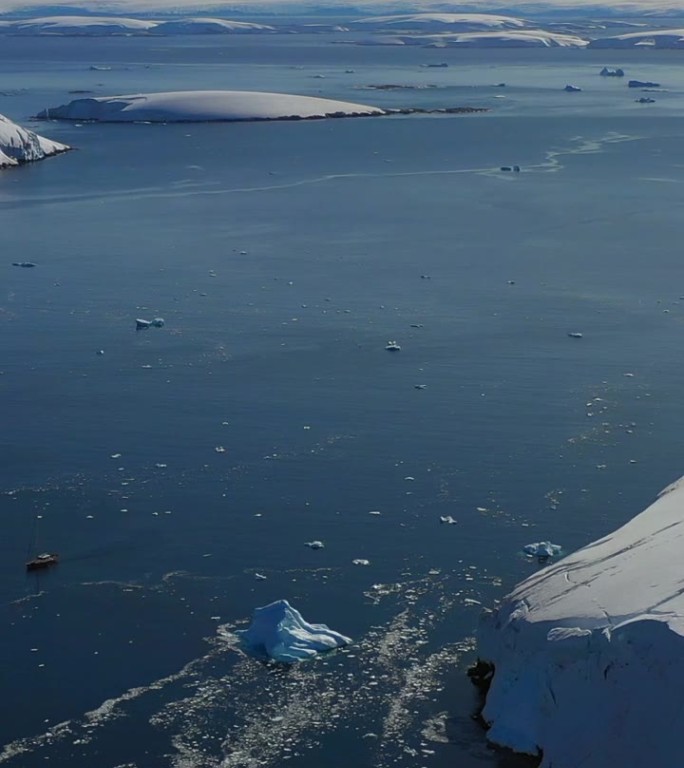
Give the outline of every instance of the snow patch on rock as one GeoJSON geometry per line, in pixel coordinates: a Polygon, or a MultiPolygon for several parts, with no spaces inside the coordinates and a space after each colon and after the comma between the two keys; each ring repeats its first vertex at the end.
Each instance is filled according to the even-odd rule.
{"type": "Polygon", "coordinates": [[[531,25],[526,20],[514,17],[491,14],[469,13],[418,13],[416,14],[404,14],[370,17],[354,21],[352,25],[359,25],[365,28],[371,28],[432,29],[438,29],[447,28],[451,30],[468,31],[522,28],[531,25]]]}
{"type": "Polygon", "coordinates": [[[495,669],[482,714],[489,727],[488,738],[493,742],[521,752],[543,755],[541,766],[599,768],[611,765],[648,765],[654,768],[667,768],[678,763],[684,716],[682,686],[684,679],[684,590],[680,556],[684,543],[684,478],[663,490],[657,501],[623,527],[519,583],[495,611],[483,614],[478,632],[478,654],[495,669]]]}

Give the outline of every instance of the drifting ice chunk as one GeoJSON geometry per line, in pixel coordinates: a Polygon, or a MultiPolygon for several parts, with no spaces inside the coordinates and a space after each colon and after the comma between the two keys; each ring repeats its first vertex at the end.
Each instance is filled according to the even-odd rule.
{"type": "Polygon", "coordinates": [[[275,661],[289,663],[311,658],[318,653],[332,650],[352,643],[351,639],[336,632],[321,624],[310,624],[305,621],[299,612],[285,600],[279,600],[268,605],[255,609],[250,627],[246,630],[239,630],[235,633],[247,649],[259,657],[266,657],[275,661]]]}
{"type": "Polygon", "coordinates": [[[316,550],[324,548],[324,543],[318,540],[314,540],[309,542],[305,542],[305,546],[309,547],[310,549],[314,549],[316,550]]]}
{"type": "Polygon", "coordinates": [[[145,329],[150,327],[152,323],[150,321],[143,319],[138,318],[137,320],[136,318],[136,330],[140,330],[145,329]]]}
{"type": "Polygon", "coordinates": [[[542,541],[525,545],[523,548],[524,553],[529,556],[536,557],[543,560],[560,555],[562,550],[560,546],[552,543],[549,541],[542,541]]]}
{"type": "Polygon", "coordinates": [[[399,351],[401,350],[401,346],[394,340],[389,340],[386,345],[385,349],[389,351],[399,351]]]}

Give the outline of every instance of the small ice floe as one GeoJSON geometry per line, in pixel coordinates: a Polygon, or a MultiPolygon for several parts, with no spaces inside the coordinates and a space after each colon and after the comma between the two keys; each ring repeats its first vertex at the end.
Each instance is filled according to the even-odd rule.
{"type": "Polygon", "coordinates": [[[366,559],[359,558],[351,560],[353,564],[359,566],[366,566],[370,565],[370,561],[366,559]]]}
{"type": "Polygon", "coordinates": [[[372,510],[367,514],[375,516],[379,516],[382,514],[381,511],[377,510],[372,510]]]}
{"type": "Polygon", "coordinates": [[[37,265],[35,263],[27,261],[22,261],[20,262],[12,262],[12,265],[16,267],[25,268],[33,268],[37,265]]]}
{"type": "Polygon", "coordinates": [[[257,573],[254,574],[255,579],[260,581],[267,580],[267,576],[263,574],[257,573]]]}
{"type": "Polygon", "coordinates": [[[117,459],[121,457],[123,455],[120,453],[115,453],[111,455],[110,458],[115,459],[117,459]]]}
{"type": "Polygon", "coordinates": [[[571,338],[579,339],[583,338],[583,334],[580,332],[569,332],[568,331],[567,336],[571,338]]]}
{"type": "Polygon", "coordinates": [[[136,320],[136,330],[143,330],[152,327],[160,328],[164,326],[165,322],[163,318],[158,317],[151,320],[149,320],[138,318],[136,320]]]}
{"type": "Polygon", "coordinates": [[[569,84],[565,86],[563,90],[566,92],[581,92],[582,90],[581,88],[570,84],[569,84]]]}
{"type": "Polygon", "coordinates": [[[104,350],[100,349],[96,351],[96,354],[99,356],[103,356],[105,354],[104,350]]]}
{"type": "Polygon", "coordinates": [[[457,520],[452,517],[453,516],[447,515],[449,516],[440,516],[440,523],[452,525],[457,523],[457,520]]]}
{"type": "Polygon", "coordinates": [[[522,548],[525,555],[538,558],[540,560],[546,560],[560,555],[562,551],[560,545],[554,544],[549,541],[529,543],[522,548]]]}
{"type": "Polygon", "coordinates": [[[319,540],[312,540],[314,541],[305,542],[305,546],[309,547],[310,549],[317,550],[321,549],[325,546],[323,542],[319,540]]]}
{"type": "Polygon", "coordinates": [[[330,629],[325,624],[310,624],[305,621],[300,613],[289,604],[287,600],[278,600],[268,605],[255,609],[250,627],[245,630],[239,630],[235,632],[245,649],[258,658],[266,658],[278,662],[291,663],[312,658],[319,653],[328,651],[351,644],[351,639],[330,629]]]}
{"type": "Polygon", "coordinates": [[[636,103],[645,104],[651,104],[655,103],[655,99],[654,99],[650,97],[641,97],[635,100],[636,103]]]}
{"type": "Polygon", "coordinates": [[[226,451],[225,447],[223,446],[219,445],[214,447],[214,449],[216,453],[225,453],[226,451]]]}
{"type": "Polygon", "coordinates": [[[386,345],[385,349],[389,351],[400,351],[402,347],[398,344],[396,340],[389,340],[386,345]]]}
{"type": "Polygon", "coordinates": [[[414,388],[418,390],[422,390],[426,389],[427,385],[423,384],[418,384],[414,385],[414,388]]]}

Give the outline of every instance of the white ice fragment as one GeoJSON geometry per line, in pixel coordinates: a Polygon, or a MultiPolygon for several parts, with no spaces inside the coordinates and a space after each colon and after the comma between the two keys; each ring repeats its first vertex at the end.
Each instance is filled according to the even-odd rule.
{"type": "Polygon", "coordinates": [[[314,541],[305,542],[305,546],[310,547],[308,548],[316,550],[324,548],[324,544],[322,541],[318,540],[312,540],[314,541]]]}
{"type": "Polygon", "coordinates": [[[115,459],[117,459],[121,457],[123,455],[120,453],[115,453],[110,456],[110,458],[115,459]]]}
{"type": "Polygon", "coordinates": [[[583,338],[583,334],[579,332],[568,332],[567,336],[571,338],[573,338],[578,339],[583,338]]]}
{"type": "Polygon", "coordinates": [[[225,453],[226,451],[225,447],[224,447],[220,445],[218,447],[217,445],[214,449],[216,453],[225,453]]]}
{"type": "Polygon", "coordinates": [[[549,541],[542,541],[528,544],[523,547],[523,551],[527,556],[536,557],[540,559],[546,559],[559,556],[562,551],[561,545],[554,544],[549,541]]]}
{"type": "Polygon", "coordinates": [[[457,519],[456,521],[452,516],[448,515],[449,516],[440,516],[440,523],[452,525],[457,523],[457,519]]]}
{"type": "Polygon", "coordinates": [[[379,516],[382,514],[381,511],[377,510],[372,510],[367,514],[375,516],[379,516]]]}
{"type": "Polygon", "coordinates": [[[267,576],[259,573],[255,573],[254,576],[256,580],[261,580],[259,581],[267,580],[267,576]]]}
{"type": "Polygon", "coordinates": [[[370,565],[370,561],[366,559],[359,558],[351,560],[353,564],[359,566],[366,566],[370,565]]]}
{"type": "Polygon", "coordinates": [[[564,87],[564,91],[569,92],[581,92],[582,90],[580,87],[569,84],[564,87]]]}
{"type": "Polygon", "coordinates": [[[136,320],[136,330],[141,330],[149,328],[152,324],[151,321],[139,318],[137,319],[136,320]]]}
{"type": "Polygon", "coordinates": [[[287,600],[279,600],[268,605],[255,609],[250,627],[246,630],[237,630],[235,634],[239,637],[245,648],[258,657],[280,662],[289,663],[312,658],[318,653],[331,650],[351,643],[351,639],[332,630],[323,624],[310,624],[305,621],[300,613],[289,604],[287,600]]]}
{"type": "Polygon", "coordinates": [[[156,317],[158,318],[154,318],[151,322],[151,325],[158,328],[163,327],[165,323],[164,319],[160,317],[156,317]]]}

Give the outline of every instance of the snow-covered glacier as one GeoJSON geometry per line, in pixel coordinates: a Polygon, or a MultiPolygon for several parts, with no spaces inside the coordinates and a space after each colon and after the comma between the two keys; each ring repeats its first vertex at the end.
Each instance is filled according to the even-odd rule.
{"type": "Polygon", "coordinates": [[[18,125],[4,116],[0,114],[0,168],[15,166],[25,163],[43,159],[48,156],[60,153],[69,150],[68,146],[48,139],[18,125]]]}
{"type": "Polygon", "coordinates": [[[314,97],[275,93],[239,91],[184,91],[127,95],[107,97],[79,98],[64,105],[46,109],[37,116],[41,118],[111,122],[177,122],[275,120],[381,115],[386,113],[377,107],[314,97]]]}
{"type": "Polygon", "coordinates": [[[321,624],[309,624],[296,609],[291,606],[287,600],[279,600],[254,610],[251,626],[246,630],[239,630],[235,632],[244,647],[258,656],[281,662],[289,663],[311,658],[321,652],[329,651],[352,643],[351,639],[321,624]]]}
{"type": "Polygon", "coordinates": [[[684,548],[684,477],[662,491],[654,503],[618,530],[533,575],[518,585],[494,611],[483,613],[478,632],[478,655],[493,671],[482,714],[491,741],[519,752],[542,755],[541,768],[605,768],[609,766],[644,766],[666,768],[679,764],[684,726],[684,574],[681,567],[684,548]]]}

